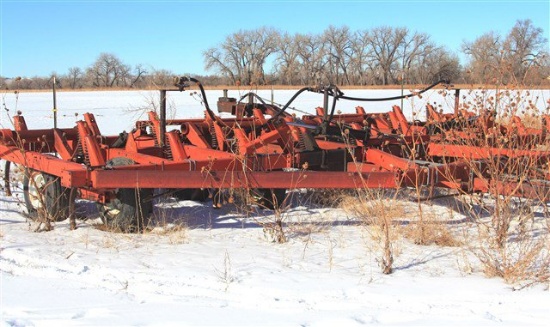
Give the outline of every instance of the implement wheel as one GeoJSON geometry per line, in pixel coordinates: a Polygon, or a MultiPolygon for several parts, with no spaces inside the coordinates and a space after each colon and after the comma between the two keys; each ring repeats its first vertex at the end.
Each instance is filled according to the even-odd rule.
{"type": "MultiPolygon", "coordinates": [[[[121,188],[116,190],[115,197],[109,203],[103,204],[98,204],[98,210],[103,223],[112,229],[123,232],[140,232],[150,224],[149,217],[153,210],[153,204],[152,200],[153,190],[149,189],[121,188]]],[[[121,157],[119,158],[114,158],[107,163],[107,167],[121,166],[134,164],[133,160],[121,157]]]]}
{"type": "Polygon", "coordinates": [[[68,217],[71,200],[70,189],[61,186],[60,178],[58,177],[34,170],[26,169],[23,181],[23,188],[24,198],[29,218],[35,220],[40,217],[45,217],[49,220],[54,221],[60,221],[64,220],[68,217]]]}

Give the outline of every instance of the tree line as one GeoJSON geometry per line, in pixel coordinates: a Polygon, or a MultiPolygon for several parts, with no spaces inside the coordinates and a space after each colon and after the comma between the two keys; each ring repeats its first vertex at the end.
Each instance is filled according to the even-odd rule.
{"type": "MultiPolygon", "coordinates": [[[[461,51],[467,63],[461,65],[458,55],[432,41],[429,34],[411,31],[407,28],[383,26],[365,30],[353,31],[347,26],[330,26],[320,34],[291,34],[268,27],[239,31],[227,36],[222,43],[203,51],[205,69],[213,74],[204,76],[192,75],[208,85],[315,85],[320,84],[361,85],[429,84],[444,79],[457,83],[482,84],[486,83],[538,85],[550,83],[550,61],[548,41],[544,36],[542,28],[535,27],[530,19],[517,21],[511,30],[504,36],[494,32],[485,33],[473,41],[463,41],[461,51]]],[[[50,89],[55,75],[57,87],[70,89],[91,88],[142,88],[171,86],[175,74],[170,70],[145,69],[144,65],[129,66],[112,53],[101,53],[91,65],[85,68],[71,67],[65,75],[53,74],[47,77],[13,78],[0,77],[0,83],[4,89],[50,89]]]]}
{"type": "Polygon", "coordinates": [[[287,34],[268,27],[237,32],[227,36],[222,43],[203,52],[206,68],[228,79],[231,83],[252,84],[312,85],[322,83],[331,83],[341,85],[369,85],[428,84],[444,79],[462,83],[511,83],[539,85],[550,75],[550,60],[548,50],[548,40],[544,37],[542,28],[535,27],[530,19],[517,21],[507,35],[502,36],[490,31],[472,41],[464,41],[460,49],[467,61],[465,65],[461,65],[457,54],[453,53],[443,46],[435,44],[427,33],[413,32],[405,27],[382,26],[367,30],[352,31],[346,26],[339,27],[329,26],[322,34],[287,34]]]}

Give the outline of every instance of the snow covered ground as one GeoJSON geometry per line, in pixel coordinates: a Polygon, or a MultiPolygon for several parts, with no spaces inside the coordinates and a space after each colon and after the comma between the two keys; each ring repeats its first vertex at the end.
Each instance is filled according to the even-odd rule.
{"type": "MultiPolygon", "coordinates": [[[[137,235],[111,233],[100,230],[95,205],[82,201],[77,204],[77,211],[87,219],[78,221],[78,230],[70,231],[68,221],[56,223],[52,232],[33,232],[37,224],[24,219],[21,191],[8,198],[3,189],[0,193],[0,219],[1,323],[5,326],[340,326],[378,325],[401,326],[547,326],[550,322],[550,293],[547,285],[537,285],[520,290],[498,278],[487,278],[468,244],[457,246],[417,245],[401,234],[394,240],[394,272],[388,276],[381,273],[379,236],[373,226],[368,226],[343,209],[306,205],[299,193],[291,206],[283,215],[288,242],[281,244],[271,242],[261,225],[274,220],[274,212],[266,209],[247,215],[239,206],[227,205],[218,210],[213,210],[210,203],[171,200],[158,205],[153,212],[160,226],[151,232],[137,235]]],[[[124,92],[58,92],[59,126],[70,127],[85,111],[94,112],[103,134],[114,134],[132,128],[132,123],[157,96],[157,92],[128,91],[124,92]]],[[[52,126],[51,93],[22,93],[17,96],[7,92],[3,97],[4,109],[0,118],[1,128],[11,128],[8,117],[21,110],[30,128],[48,128],[52,126]]],[[[458,239],[471,228],[463,214],[450,210],[451,205],[443,201],[426,204],[425,210],[440,219],[451,223],[448,228],[458,239]]],[[[197,97],[186,91],[170,95],[169,107],[177,109],[176,117],[202,117],[202,107],[197,97]]],[[[434,91],[404,103],[406,114],[412,117],[412,108],[423,108],[426,102],[453,103],[453,98],[434,91]]],[[[298,99],[293,106],[312,113],[322,102],[320,95],[310,94],[298,99]]],[[[400,90],[368,91],[352,90],[345,95],[373,97],[400,95],[400,90]]],[[[362,104],[369,112],[387,112],[395,103],[362,104]]],[[[275,102],[284,103],[296,92],[275,90],[275,102]]],[[[208,101],[213,108],[222,91],[208,91],[208,101]]],[[[549,91],[540,91],[541,111],[550,95],[549,91]]],[[[355,103],[342,103],[342,112],[354,112],[355,103]]],[[[258,91],[261,96],[270,99],[270,91],[258,91]]],[[[238,91],[230,91],[229,96],[239,97],[238,91]]],[[[410,219],[404,209],[402,220],[410,219]]],[[[404,200],[403,206],[416,206],[404,200]]]]}

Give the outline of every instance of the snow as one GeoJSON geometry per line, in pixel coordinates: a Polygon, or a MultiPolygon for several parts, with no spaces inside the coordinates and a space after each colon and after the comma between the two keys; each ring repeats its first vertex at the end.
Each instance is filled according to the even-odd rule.
{"type": "MultiPolygon", "coordinates": [[[[370,325],[405,326],[545,326],[549,324],[550,295],[547,285],[537,285],[519,290],[499,279],[485,277],[480,264],[467,245],[455,247],[415,244],[405,237],[394,239],[394,273],[383,275],[379,265],[380,249],[375,230],[343,209],[303,204],[304,195],[298,192],[290,208],[282,214],[288,241],[281,244],[272,242],[262,227],[276,218],[272,210],[245,211],[237,205],[227,205],[215,211],[210,202],[178,201],[172,199],[156,205],[154,213],[158,227],[144,234],[120,234],[101,230],[94,204],[82,201],[77,202],[77,212],[88,219],[77,220],[78,228],[71,232],[68,221],[57,222],[50,232],[34,232],[37,223],[25,220],[20,186],[10,198],[0,191],[0,217],[1,323],[5,326],[351,326],[370,325]]],[[[112,134],[131,129],[132,123],[158,95],[151,91],[126,91],[122,92],[58,92],[59,125],[69,127],[86,111],[94,112],[103,134],[112,134]]],[[[2,99],[9,111],[1,113],[1,128],[10,128],[8,117],[21,110],[30,128],[51,128],[51,93],[22,93],[17,96],[7,92],[2,99]]],[[[188,91],[170,94],[169,108],[178,107],[177,117],[201,117],[202,111],[200,101],[188,91]]],[[[426,102],[453,103],[452,97],[428,91],[423,99],[405,100],[405,113],[411,116],[412,108],[422,108],[426,102]]],[[[444,220],[463,221],[464,215],[451,211],[444,203],[437,202],[426,205],[425,210],[444,220]]],[[[294,105],[302,111],[312,112],[323,101],[319,95],[311,94],[298,99],[294,105]]],[[[400,90],[366,91],[350,90],[345,95],[374,97],[400,95],[400,90]]],[[[370,113],[390,111],[392,103],[363,104],[370,113]]],[[[464,235],[472,226],[464,222],[449,225],[454,235],[464,235]]],[[[276,102],[285,103],[296,91],[275,91],[276,102]]],[[[212,108],[222,91],[208,91],[208,100],[212,108]]],[[[356,104],[346,104],[342,112],[353,112],[356,104]]],[[[271,91],[259,91],[260,95],[269,100],[271,91]]],[[[229,96],[238,97],[246,92],[230,91],[229,96]]],[[[541,91],[541,99],[549,99],[549,91],[541,91]]]]}

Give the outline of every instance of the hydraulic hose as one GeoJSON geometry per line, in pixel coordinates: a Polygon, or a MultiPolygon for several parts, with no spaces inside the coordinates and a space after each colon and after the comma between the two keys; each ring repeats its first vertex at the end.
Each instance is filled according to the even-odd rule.
{"type": "MultiPolygon", "coordinates": [[[[355,101],[383,101],[398,100],[421,94],[431,89],[439,84],[449,84],[449,80],[440,80],[417,92],[398,96],[382,98],[362,98],[345,96],[343,92],[337,87],[333,85],[330,85],[328,91],[327,89],[327,94],[334,97],[334,101],[341,99],[355,101]]],[[[305,91],[308,91],[320,93],[326,91],[322,88],[304,87],[297,92],[278,113],[274,115],[271,119],[277,119],[290,105],[299,95],[305,91]]],[[[331,111],[330,117],[333,117],[334,111],[335,103],[333,103],[333,107],[331,111]]]]}
{"type": "Polygon", "coordinates": [[[276,119],[285,112],[285,111],[296,98],[302,93],[306,91],[314,91],[314,89],[310,87],[304,87],[295,93],[291,99],[283,106],[284,107],[272,117],[271,120],[275,120],[276,119]]]}
{"type": "Polygon", "coordinates": [[[426,88],[414,93],[410,93],[406,95],[402,95],[398,96],[382,98],[360,98],[344,96],[345,95],[339,96],[339,98],[347,100],[358,101],[383,101],[398,100],[421,94],[431,89],[439,84],[449,84],[449,80],[441,80],[432,84],[426,88]]]}
{"type": "MultiPolygon", "coordinates": [[[[328,89],[322,88],[305,87],[296,92],[292,97],[274,116],[269,119],[271,121],[275,120],[282,115],[295,99],[302,93],[306,91],[320,93],[322,92],[333,97],[333,102],[329,115],[325,114],[325,117],[322,128],[324,133],[334,115],[337,100],[340,99],[355,101],[363,101],[367,102],[384,101],[399,100],[421,94],[440,84],[449,84],[449,80],[440,80],[417,92],[407,94],[398,96],[381,98],[362,98],[345,96],[343,92],[335,85],[330,85],[328,89]]],[[[192,82],[198,85],[204,102],[205,108],[210,118],[214,121],[225,126],[217,117],[209,106],[204,88],[200,82],[196,78],[181,76],[175,85],[181,90],[185,87],[187,82],[192,82]]],[[[265,101],[255,93],[247,93],[239,99],[239,103],[246,97],[252,95],[265,105],[265,101]]]]}
{"type": "Polygon", "coordinates": [[[194,78],[190,77],[183,76],[178,78],[180,79],[175,84],[180,90],[181,91],[187,86],[186,83],[188,82],[192,82],[196,84],[199,88],[204,102],[205,108],[209,116],[213,121],[217,121],[217,117],[214,112],[213,112],[209,106],[204,88],[201,82],[194,78]]]}
{"type": "Polygon", "coordinates": [[[321,126],[321,131],[319,131],[323,134],[326,134],[326,132],[330,123],[333,119],[334,114],[336,109],[336,103],[338,99],[342,96],[343,96],[343,92],[336,86],[332,84],[328,90],[327,94],[333,96],[333,100],[332,107],[329,115],[326,111],[325,113],[323,122],[321,126]]]}

